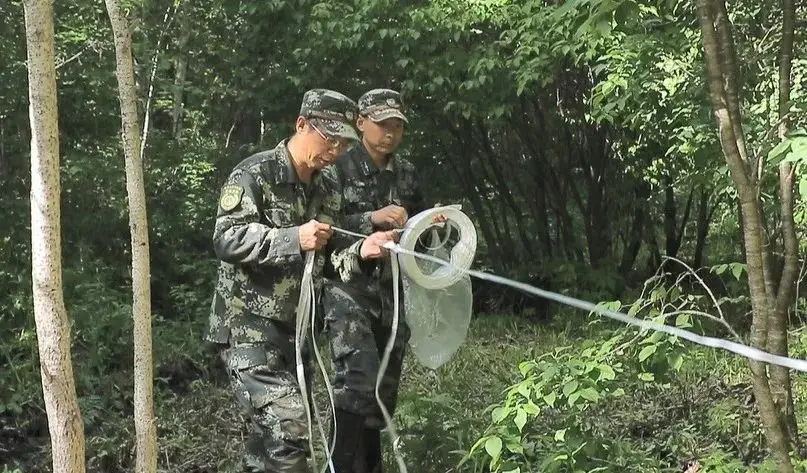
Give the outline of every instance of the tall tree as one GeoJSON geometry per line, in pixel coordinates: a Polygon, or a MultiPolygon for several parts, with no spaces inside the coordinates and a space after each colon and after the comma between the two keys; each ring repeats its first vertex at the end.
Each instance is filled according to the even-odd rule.
{"type": "MultiPolygon", "coordinates": [[[[788,351],[787,342],[787,311],[790,306],[795,282],[798,246],[793,225],[793,171],[780,165],[780,218],[783,223],[783,238],[784,270],[777,276],[773,270],[771,245],[775,242],[765,230],[764,210],[760,197],[760,181],[764,167],[761,158],[748,155],[742,127],[741,90],[731,23],[728,17],[725,0],[697,0],[711,99],[718,125],[721,147],[739,198],[750,294],[753,312],[751,342],[754,347],[786,356],[788,351]]],[[[770,448],[783,472],[794,472],[789,454],[791,442],[796,438],[789,371],[778,366],[767,367],[764,363],[750,361],[755,397],[770,448]]],[[[785,5],[783,42],[780,57],[780,102],[780,114],[787,109],[787,92],[790,88],[789,59],[792,54],[793,7],[785,5]]]]}
{"type": "Polygon", "coordinates": [[[60,208],[59,137],[54,42],[53,5],[51,0],[26,0],[24,4],[27,47],[31,141],[31,202],[32,268],[34,312],[40,360],[41,379],[52,447],[53,472],[83,473],[85,469],[85,442],[83,424],[77,398],[70,348],[70,326],[63,296],[60,208]]]}
{"type": "Polygon", "coordinates": [[[116,72],[118,84],[122,124],[122,137],[124,150],[132,252],[132,276],[134,332],[134,410],[136,433],[136,473],[156,472],[156,429],[153,410],[153,378],[150,275],[148,229],[137,103],[137,92],[134,75],[132,51],[132,35],[129,21],[122,8],[120,0],[105,0],[113,31],[116,54],[116,72]]]}

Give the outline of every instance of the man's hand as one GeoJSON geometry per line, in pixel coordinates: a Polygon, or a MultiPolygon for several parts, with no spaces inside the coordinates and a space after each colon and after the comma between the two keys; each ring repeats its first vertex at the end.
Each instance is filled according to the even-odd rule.
{"type": "Polygon", "coordinates": [[[398,241],[399,232],[394,230],[389,231],[376,232],[367,237],[361,245],[360,253],[361,259],[365,260],[381,258],[387,255],[389,250],[383,247],[385,243],[398,241]]]}
{"type": "Polygon", "coordinates": [[[397,205],[389,205],[371,213],[371,221],[374,226],[385,229],[400,228],[405,224],[408,219],[408,215],[406,209],[397,205]]]}
{"type": "Polygon", "coordinates": [[[312,219],[308,222],[298,227],[298,231],[301,251],[320,250],[325,246],[333,233],[331,226],[312,219]]]}
{"type": "Polygon", "coordinates": [[[432,217],[432,219],[431,223],[434,224],[444,223],[447,221],[447,217],[443,214],[441,213],[432,217]]]}

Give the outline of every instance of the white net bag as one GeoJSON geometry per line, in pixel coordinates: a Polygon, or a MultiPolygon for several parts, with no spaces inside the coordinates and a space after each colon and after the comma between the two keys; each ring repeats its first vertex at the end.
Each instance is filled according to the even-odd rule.
{"type": "Polygon", "coordinates": [[[409,343],[414,355],[424,366],[435,369],[443,365],[454,355],[466,338],[472,313],[472,290],[470,277],[463,271],[470,268],[476,251],[477,239],[475,228],[469,218],[461,211],[459,205],[429,209],[410,218],[402,233],[399,245],[404,248],[449,262],[450,267],[433,261],[427,261],[410,254],[398,253],[404,292],[404,312],[411,334],[409,343]],[[434,220],[437,215],[445,216],[445,222],[435,224],[434,220]]]}

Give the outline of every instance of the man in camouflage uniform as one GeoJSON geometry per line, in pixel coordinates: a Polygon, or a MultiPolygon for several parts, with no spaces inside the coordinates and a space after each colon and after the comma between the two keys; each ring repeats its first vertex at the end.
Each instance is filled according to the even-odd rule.
{"type": "MultiPolygon", "coordinates": [[[[338,473],[379,473],[382,467],[380,430],[385,425],[375,398],[375,386],[384,350],[392,329],[393,303],[390,265],[388,259],[362,263],[362,272],[347,272],[343,270],[348,252],[332,252],[331,260],[335,271],[328,267],[322,295],[326,334],[329,340],[335,374],[334,387],[337,427],[334,463],[338,473]]],[[[339,223],[343,228],[365,234],[375,231],[402,227],[409,216],[425,208],[413,164],[393,154],[400,143],[407,120],[399,92],[387,89],[373,89],[359,99],[359,115],[357,126],[362,132],[362,143],[341,156],[336,165],[324,171],[322,182],[323,193],[330,199],[342,200],[339,223]]],[[[410,334],[402,312],[400,316],[395,345],[381,385],[380,396],[390,413],[394,412],[405,347],[410,334]]]]}
{"type": "MultiPolygon", "coordinates": [[[[245,472],[306,472],[308,432],[303,402],[295,374],[295,313],[301,287],[304,252],[322,249],[331,238],[332,213],[340,207],[339,198],[314,199],[318,171],[333,163],[350,141],[359,139],[352,125],[357,110],[355,102],[340,93],[323,89],[314,89],[305,93],[293,136],[281,142],[275,148],[250,156],[235,167],[222,188],[213,238],[215,251],[221,262],[205,340],[221,345],[223,359],[230,374],[233,388],[252,425],[244,460],[245,472]]],[[[390,233],[378,233],[343,250],[344,260],[358,268],[358,260],[376,258],[387,254],[380,246],[392,237],[390,233]]],[[[319,275],[320,263],[314,274],[319,275]]]]}

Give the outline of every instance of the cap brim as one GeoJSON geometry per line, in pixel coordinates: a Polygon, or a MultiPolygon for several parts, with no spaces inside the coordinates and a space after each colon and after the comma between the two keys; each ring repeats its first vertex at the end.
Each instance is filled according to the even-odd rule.
{"type": "Polygon", "coordinates": [[[324,132],[331,136],[345,138],[354,141],[361,141],[356,131],[351,124],[336,120],[317,119],[318,124],[322,126],[324,132]]]}
{"type": "Polygon", "coordinates": [[[400,110],[392,108],[381,110],[369,113],[368,117],[374,122],[380,122],[392,118],[399,118],[408,124],[408,120],[405,116],[400,110]]]}

